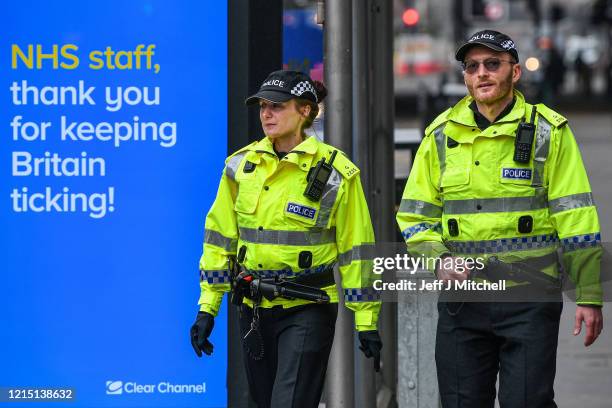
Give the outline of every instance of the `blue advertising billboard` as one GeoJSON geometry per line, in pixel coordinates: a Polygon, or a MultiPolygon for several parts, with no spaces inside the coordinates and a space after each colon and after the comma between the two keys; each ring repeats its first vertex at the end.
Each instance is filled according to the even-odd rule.
{"type": "Polygon", "coordinates": [[[226,403],[226,310],[222,309],[211,339],[216,346],[213,357],[198,359],[190,346],[188,332],[196,314],[199,291],[198,259],[201,253],[205,213],[213,201],[227,148],[227,2],[141,0],[127,1],[26,1],[3,1],[0,76],[0,108],[2,136],[0,160],[2,261],[0,291],[0,405],[18,406],[19,401],[28,401],[28,406],[58,406],[83,407],[224,407],[226,403]]]}

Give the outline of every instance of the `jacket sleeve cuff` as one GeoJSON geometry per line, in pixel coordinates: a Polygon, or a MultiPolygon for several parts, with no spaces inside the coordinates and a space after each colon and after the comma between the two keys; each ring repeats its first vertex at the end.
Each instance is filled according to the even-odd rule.
{"type": "Polygon", "coordinates": [[[601,301],[576,301],[577,305],[582,306],[587,306],[603,308],[603,302],[601,301]]]}
{"type": "Polygon", "coordinates": [[[211,292],[207,291],[203,291],[201,294],[200,299],[198,303],[200,306],[199,310],[212,314],[214,316],[216,316],[220,308],[221,302],[223,298],[223,293],[211,292]]]}
{"type": "Polygon", "coordinates": [[[367,331],[373,331],[377,330],[377,326],[375,325],[368,326],[360,325],[356,325],[356,329],[358,332],[367,331]]]}
{"type": "Polygon", "coordinates": [[[355,316],[355,326],[357,331],[361,331],[376,330],[377,326],[378,315],[375,315],[373,311],[369,310],[359,310],[354,312],[355,316]]]}

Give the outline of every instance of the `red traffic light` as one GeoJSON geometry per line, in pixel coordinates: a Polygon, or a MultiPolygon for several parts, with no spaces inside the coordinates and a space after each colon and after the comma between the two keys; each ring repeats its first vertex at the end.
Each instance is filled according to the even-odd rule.
{"type": "Polygon", "coordinates": [[[402,19],[403,23],[407,26],[413,26],[417,24],[420,18],[419,13],[416,9],[412,8],[408,8],[403,12],[402,17],[402,19]]]}

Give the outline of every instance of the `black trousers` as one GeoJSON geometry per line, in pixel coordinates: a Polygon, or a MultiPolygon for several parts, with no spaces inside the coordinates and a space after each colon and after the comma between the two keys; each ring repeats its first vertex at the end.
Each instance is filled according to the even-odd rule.
{"type": "Polygon", "coordinates": [[[436,343],[436,365],[441,399],[443,408],[493,408],[496,394],[496,380],[498,372],[500,380],[498,397],[501,408],[541,408],[556,407],[553,388],[556,368],[556,355],[562,302],[525,302],[521,303],[501,302],[460,303],[438,302],[439,316],[436,343]]]}
{"type": "MultiPolygon", "coordinates": [[[[259,408],[317,408],[321,397],[329,355],[332,347],[338,308],[337,304],[329,304],[323,305],[313,304],[284,309],[278,307],[267,309],[260,309],[260,318],[259,323],[264,345],[264,358],[260,360],[253,359],[243,350],[245,365],[251,394],[259,408]]],[[[250,328],[253,310],[244,304],[240,312],[240,326],[243,339],[250,328]]]]}

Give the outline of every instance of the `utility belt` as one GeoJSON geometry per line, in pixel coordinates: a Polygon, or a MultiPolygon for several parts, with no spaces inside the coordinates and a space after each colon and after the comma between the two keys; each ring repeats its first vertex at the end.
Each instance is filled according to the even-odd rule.
{"type": "Polygon", "coordinates": [[[307,269],[301,272],[295,273],[290,270],[272,271],[263,271],[244,269],[247,271],[264,279],[275,278],[280,278],[297,284],[304,285],[316,288],[322,288],[335,284],[334,273],[333,274],[335,262],[330,264],[322,265],[307,269]]]}
{"type": "Polygon", "coordinates": [[[469,278],[475,278],[482,277],[492,282],[501,281],[510,281],[521,284],[527,283],[538,289],[543,290],[548,293],[557,293],[561,291],[563,284],[561,276],[555,277],[540,271],[544,268],[558,263],[558,257],[556,252],[554,252],[543,256],[527,259],[523,261],[513,262],[505,262],[494,256],[490,257],[482,270],[473,270],[469,278]]]}
{"type": "Polygon", "coordinates": [[[259,325],[259,311],[262,298],[270,300],[280,297],[287,299],[301,299],[320,304],[329,303],[331,297],[321,288],[334,284],[333,268],[334,264],[324,265],[308,269],[296,274],[290,270],[268,271],[249,270],[240,265],[234,258],[228,256],[228,266],[230,273],[232,293],[231,302],[237,306],[242,305],[244,297],[253,300],[253,316],[250,329],[243,339],[246,352],[252,359],[261,360],[264,356],[263,338],[259,325]]]}
{"type": "Polygon", "coordinates": [[[296,273],[289,269],[277,270],[254,270],[245,268],[233,259],[228,258],[230,272],[232,293],[232,303],[238,306],[242,304],[244,296],[251,300],[258,305],[263,298],[270,300],[280,297],[287,299],[299,299],[311,301],[317,303],[328,303],[330,299],[326,292],[320,288],[335,284],[333,269],[334,263],[315,267],[296,273]]]}

